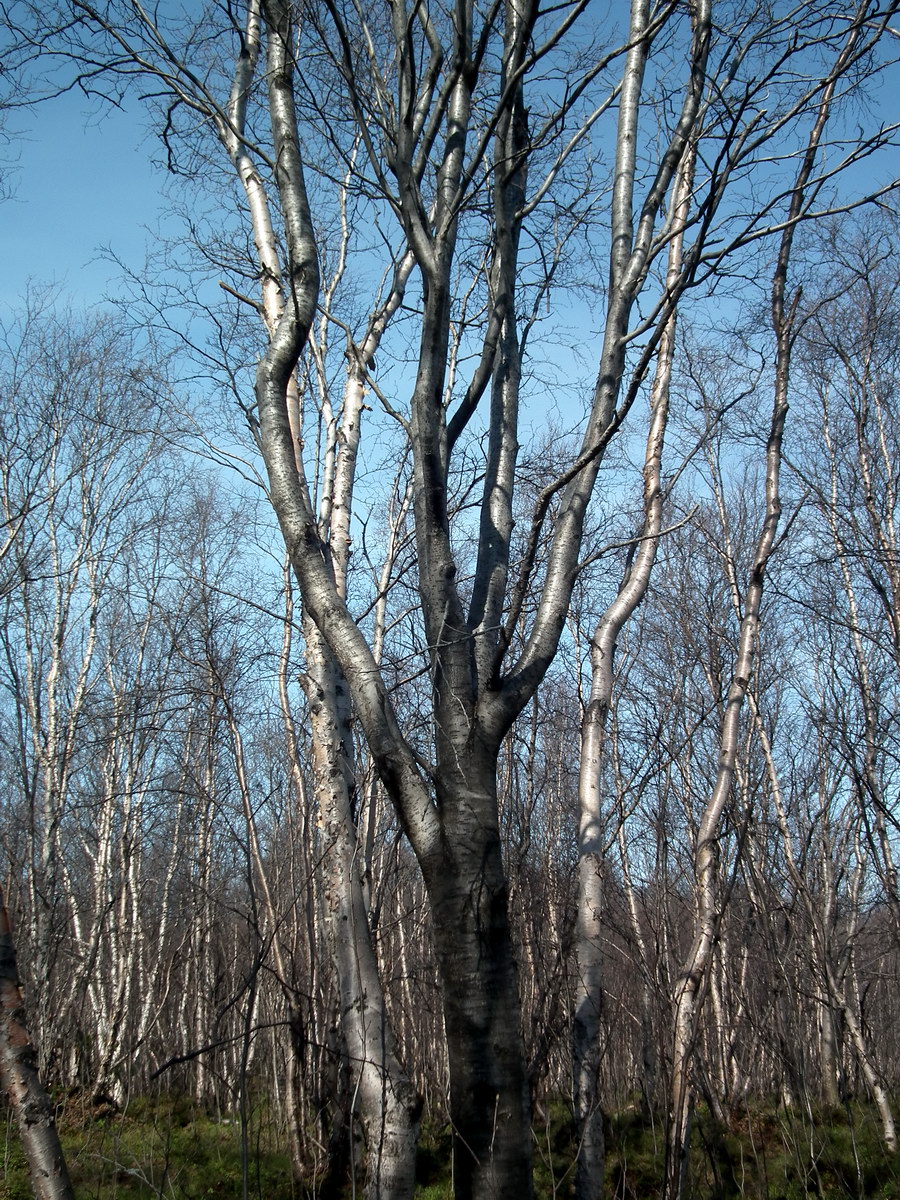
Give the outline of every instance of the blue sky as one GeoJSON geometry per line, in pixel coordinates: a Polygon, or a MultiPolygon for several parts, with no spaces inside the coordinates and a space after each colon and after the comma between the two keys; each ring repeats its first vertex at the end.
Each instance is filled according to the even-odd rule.
{"type": "Polygon", "coordinates": [[[113,112],[100,119],[91,115],[81,94],[72,93],[34,109],[14,114],[13,130],[17,135],[5,156],[16,159],[12,172],[5,172],[11,195],[0,203],[0,305],[6,311],[18,305],[29,283],[59,285],[62,294],[76,307],[97,302],[117,290],[118,265],[103,258],[104,247],[137,268],[143,262],[148,226],[153,227],[163,207],[161,188],[165,181],[164,171],[151,165],[152,149],[137,112],[113,112]]]}

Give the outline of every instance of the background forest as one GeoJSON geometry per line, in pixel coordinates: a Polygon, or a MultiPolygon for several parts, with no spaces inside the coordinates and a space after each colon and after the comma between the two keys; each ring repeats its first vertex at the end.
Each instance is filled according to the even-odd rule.
{"type": "MultiPolygon", "coordinates": [[[[881,85],[894,79],[894,5],[633,3],[629,19],[589,3],[457,5],[250,4],[168,11],[77,3],[6,7],[8,112],[77,84],[101,105],[139,90],[172,180],[169,233],[102,311],[71,312],[38,288],[4,324],[0,360],[0,869],[41,1081],[52,1094],[77,1196],[528,1196],[900,1196],[894,1108],[900,1088],[900,813],[900,269],[894,126],[881,121],[881,85]]],[[[64,1173],[44,1192],[8,1137],[0,1196],[72,1195],[64,1173]]],[[[17,1052],[7,1023],[1,1055],[7,1073],[17,1052]]]]}

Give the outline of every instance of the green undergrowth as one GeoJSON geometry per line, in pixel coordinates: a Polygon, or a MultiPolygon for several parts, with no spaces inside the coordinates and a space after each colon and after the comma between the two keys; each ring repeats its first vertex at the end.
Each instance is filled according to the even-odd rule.
{"type": "MultiPolygon", "coordinates": [[[[887,1154],[882,1143],[877,1115],[872,1107],[856,1103],[837,1108],[801,1111],[755,1105],[735,1115],[724,1125],[701,1107],[694,1119],[687,1193],[694,1200],[808,1200],[811,1196],[829,1200],[900,1200],[900,1156],[887,1154]]],[[[607,1174],[605,1195],[612,1200],[648,1200],[659,1195],[664,1163],[664,1127],[661,1120],[651,1120],[636,1109],[615,1115],[607,1126],[607,1174]]]]}
{"type": "MultiPolygon", "coordinates": [[[[106,1106],[98,1108],[74,1102],[61,1106],[57,1122],[77,1200],[230,1200],[242,1197],[244,1191],[240,1130],[236,1119],[204,1113],[184,1099],[133,1100],[121,1114],[106,1106]]],[[[293,1186],[289,1157],[273,1130],[260,1120],[250,1126],[248,1165],[248,1195],[253,1198],[301,1199],[304,1191],[293,1186]]],[[[8,1122],[4,1151],[5,1178],[0,1183],[0,1200],[30,1200],[31,1194],[23,1155],[8,1122]]]]}
{"type": "MultiPolygon", "coordinates": [[[[856,1103],[837,1108],[800,1111],[758,1107],[740,1113],[723,1126],[701,1108],[694,1122],[688,1193],[692,1200],[810,1200],[900,1200],[900,1156],[889,1156],[881,1145],[877,1115],[870,1106],[856,1103]]],[[[165,1098],[132,1102],[123,1113],[70,1100],[60,1107],[60,1130],[78,1200],[241,1200],[244,1195],[240,1129],[236,1120],[202,1112],[185,1100],[165,1098]]],[[[615,1114],[606,1123],[607,1161],[606,1200],[653,1200],[660,1195],[664,1152],[662,1124],[634,1108],[615,1114]]],[[[251,1116],[246,1193],[249,1200],[311,1200],[320,1190],[294,1180],[283,1139],[261,1105],[251,1116]]],[[[541,1113],[534,1132],[535,1194],[538,1200],[569,1200],[574,1194],[575,1130],[565,1105],[553,1104],[541,1113]]],[[[417,1200],[452,1200],[449,1129],[427,1124],[422,1135],[417,1170],[417,1200]]],[[[8,1114],[0,1154],[0,1200],[30,1200],[32,1194],[24,1159],[8,1114]]],[[[331,1200],[344,1200],[338,1189],[331,1190],[331,1200]]]]}

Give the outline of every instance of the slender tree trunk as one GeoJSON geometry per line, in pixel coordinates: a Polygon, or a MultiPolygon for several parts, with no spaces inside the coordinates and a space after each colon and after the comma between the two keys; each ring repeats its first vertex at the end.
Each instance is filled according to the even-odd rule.
{"type": "Polygon", "coordinates": [[[837,1033],[837,1024],[840,1019],[840,1013],[832,1006],[830,994],[822,998],[819,1013],[821,1060],[821,1092],[824,1103],[834,1107],[840,1105],[842,1088],[840,1081],[841,1074],[840,1063],[840,1043],[837,1033]]]}
{"type": "MultiPolygon", "coordinates": [[[[836,971],[829,960],[828,940],[825,934],[825,923],[817,912],[803,872],[795,857],[789,824],[770,742],[755,701],[751,696],[758,736],[765,759],[789,872],[810,920],[813,954],[818,959],[825,986],[820,1009],[823,1089],[826,1100],[837,1102],[841,1098],[839,1089],[841,1052],[840,1035],[841,1024],[845,1025],[855,1050],[861,1071],[878,1109],[882,1127],[882,1139],[887,1150],[894,1154],[898,1148],[896,1128],[887,1092],[877,1070],[859,1020],[847,997],[845,982],[846,969],[836,971]]],[[[830,896],[827,908],[832,909],[833,900],[830,896]]]]}
{"type": "Polygon", "coordinates": [[[358,1114],[363,1127],[367,1151],[367,1200],[405,1200],[414,1194],[415,1164],[421,1101],[400,1062],[380,980],[360,875],[362,857],[351,801],[354,784],[346,687],[327,645],[312,620],[305,623],[308,698],[310,702],[316,797],[319,805],[323,848],[324,901],[329,940],[337,972],[342,1025],[358,1114]]]}
{"type": "MultiPolygon", "coordinates": [[[[591,646],[591,692],[583,717],[579,776],[578,893],[576,957],[578,969],[573,1026],[573,1064],[576,1120],[579,1128],[579,1143],[576,1192],[577,1200],[591,1200],[603,1192],[605,1150],[599,1080],[601,1061],[603,864],[605,855],[602,780],[608,715],[613,701],[615,655],[620,633],[646,595],[660,538],[664,498],[661,487],[661,463],[668,417],[670,382],[674,351],[675,317],[672,313],[660,338],[651,402],[651,419],[644,462],[644,515],[639,544],[616,597],[599,622],[591,646]]],[[[673,185],[673,219],[676,231],[669,248],[668,281],[673,287],[681,269],[684,224],[687,218],[695,150],[688,144],[673,185]]]]}
{"type": "Polygon", "coordinates": [[[852,1006],[848,1002],[840,983],[836,980],[829,964],[826,961],[825,966],[829,991],[835,1008],[844,1018],[851,1039],[853,1043],[864,1079],[875,1101],[882,1124],[882,1139],[887,1150],[892,1153],[896,1153],[898,1146],[896,1128],[887,1092],[875,1067],[861,1027],[852,1006]]]}
{"type": "Polygon", "coordinates": [[[749,687],[759,629],[761,603],[766,571],[781,516],[780,477],[783,432],[787,413],[792,348],[796,337],[795,322],[799,293],[787,299],[787,282],[796,223],[802,212],[823,133],[827,124],[836,84],[851,57],[860,32],[852,29],[824,88],[806,150],[792,190],[787,223],[781,239],[773,280],[771,313],[776,342],[774,397],[766,451],[765,512],[742,607],[733,560],[729,559],[729,578],[736,610],[741,613],[738,650],[721,725],[718,768],[714,788],[698,827],[694,855],[696,910],[693,941],[676,983],[672,1083],[668,1119],[664,1200],[679,1200],[683,1194],[689,1149],[691,1118],[694,1098],[690,1075],[696,1043],[701,999],[721,915],[718,882],[717,852],[720,821],[733,786],[738,750],[740,718],[749,687]]]}
{"type": "Polygon", "coordinates": [[[75,1200],[56,1127],[53,1104],[39,1077],[36,1051],[28,1036],[25,1020],[24,1003],[18,974],[14,942],[8,914],[3,896],[0,891],[0,1082],[13,1110],[28,1163],[35,1200],[75,1200]]]}

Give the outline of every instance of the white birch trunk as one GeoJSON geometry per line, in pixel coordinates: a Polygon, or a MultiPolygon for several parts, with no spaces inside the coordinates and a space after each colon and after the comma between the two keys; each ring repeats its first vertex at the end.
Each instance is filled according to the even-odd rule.
{"type": "Polygon", "coordinates": [[[6,1094],[14,1114],[28,1164],[35,1200],[75,1200],[56,1127],[53,1103],[42,1083],[37,1068],[37,1055],[26,1030],[24,1004],[18,974],[13,937],[4,898],[0,891],[0,1086],[6,1094]]]}
{"type": "MultiPolygon", "coordinates": [[[[369,1155],[367,1196],[402,1200],[413,1193],[419,1102],[397,1059],[374,955],[356,862],[356,829],[350,802],[348,747],[343,732],[343,703],[339,706],[337,690],[346,691],[329,649],[312,621],[305,621],[317,799],[322,813],[326,843],[326,903],[341,997],[341,1013],[369,1155]]],[[[288,76],[293,67],[288,57],[290,17],[277,2],[264,6],[251,0],[245,34],[245,50],[236,69],[227,121],[220,122],[219,132],[245,190],[263,279],[262,313],[272,342],[271,354],[278,355],[282,329],[292,330],[299,290],[285,298],[280,281],[284,278],[270,211],[270,200],[243,142],[247,97],[260,55],[264,23],[270,76],[269,100],[274,133],[282,158],[279,186],[294,250],[304,242],[310,283],[315,275],[315,246],[308,242],[308,210],[296,139],[296,121],[288,76]]],[[[353,349],[339,428],[334,424],[324,388],[327,447],[319,532],[330,549],[330,579],[339,597],[345,597],[353,487],[367,364],[372,359],[388,321],[399,306],[413,260],[409,254],[398,267],[391,296],[372,319],[366,341],[353,349]]],[[[295,470],[301,472],[302,421],[294,371],[284,380],[295,470]]],[[[343,253],[332,282],[332,292],[343,272],[343,253]]],[[[303,319],[308,333],[312,320],[311,307],[303,319]]],[[[348,233],[344,211],[344,241],[348,233]]]]}
{"type": "MultiPolygon", "coordinates": [[[[787,278],[796,223],[802,211],[808,184],[813,173],[819,145],[828,120],[835,87],[859,37],[859,29],[852,30],[824,88],[806,150],[791,195],[788,219],[781,241],[772,288],[772,323],[776,339],[774,399],[766,452],[765,513],[744,598],[737,655],[721,727],[718,769],[714,788],[699,825],[694,852],[695,901],[696,905],[693,941],[676,983],[670,1107],[668,1112],[664,1200],[680,1200],[685,1186],[694,1096],[691,1075],[702,992],[721,915],[717,879],[717,841],[721,817],[731,793],[737,759],[741,710],[749,687],[759,629],[760,612],[766,568],[773,549],[781,513],[780,476],[783,434],[787,408],[797,297],[787,302],[787,278]]],[[[736,580],[732,575],[732,591],[737,595],[736,580]]]]}
{"type": "MultiPolygon", "coordinates": [[[[646,595],[661,533],[664,498],[661,487],[661,465],[669,408],[669,392],[675,341],[675,313],[666,320],[659,342],[656,372],[651,393],[651,415],[643,475],[644,518],[635,552],[617,596],[599,622],[591,644],[591,690],[582,722],[581,752],[579,773],[578,898],[576,925],[576,960],[578,969],[573,1022],[573,1066],[575,1085],[575,1114],[579,1129],[579,1143],[576,1194],[579,1200],[588,1200],[602,1192],[605,1154],[599,1078],[601,1049],[603,904],[603,863],[606,850],[603,780],[607,720],[613,699],[615,654],[621,631],[646,595]]],[[[694,155],[689,145],[673,183],[672,216],[674,231],[669,250],[668,283],[673,286],[681,269],[683,230],[688,214],[694,155]]]]}

